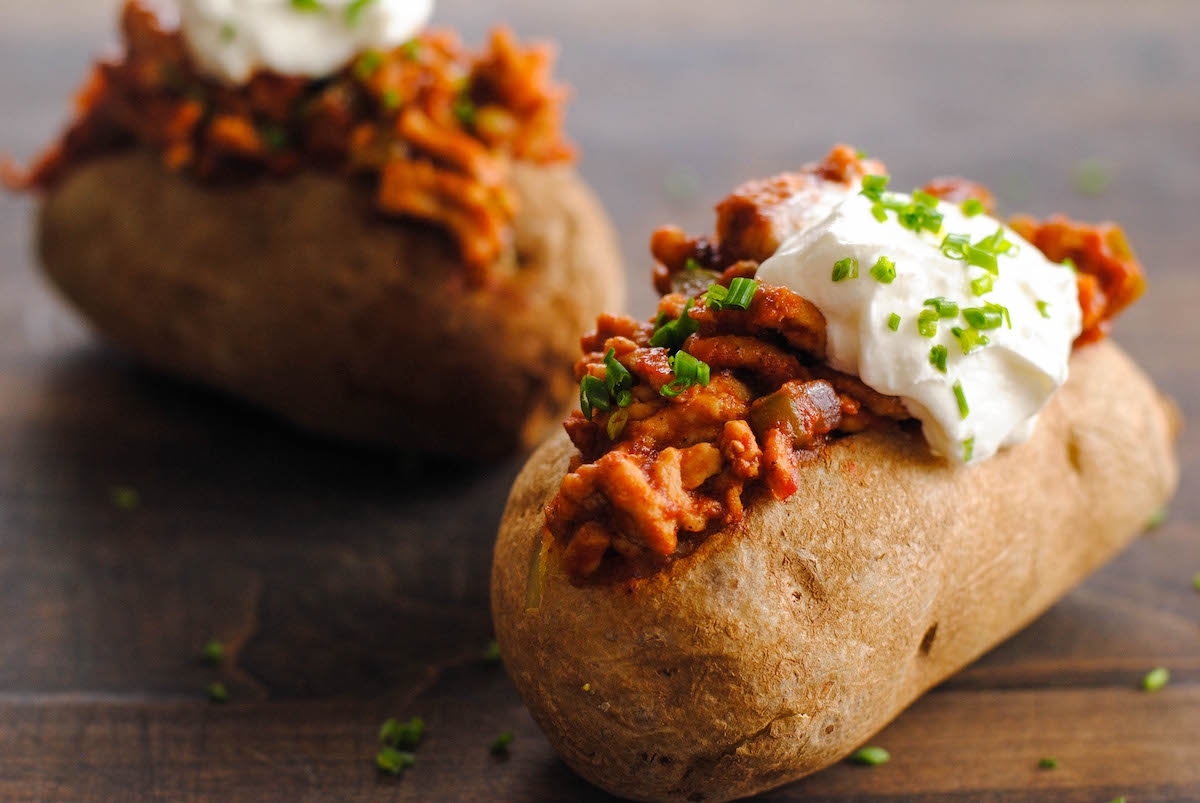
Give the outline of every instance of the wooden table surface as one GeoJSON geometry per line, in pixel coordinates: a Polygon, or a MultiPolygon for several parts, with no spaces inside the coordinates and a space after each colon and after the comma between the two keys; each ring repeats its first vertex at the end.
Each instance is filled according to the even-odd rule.
{"type": "MultiPolygon", "coordinates": [[[[0,800],[26,801],[606,800],[558,762],[500,669],[479,659],[491,635],[487,607],[490,549],[501,506],[520,460],[477,472],[365,454],[311,440],[229,400],[149,375],[96,340],[38,279],[30,252],[30,202],[0,197],[0,800]],[[372,764],[378,725],[392,716],[423,716],[430,730],[414,769],[399,781],[378,776],[372,764]],[[197,663],[196,652],[210,636],[227,642],[230,659],[216,671],[197,663]],[[517,734],[507,761],[489,756],[488,744],[506,728],[517,734]],[[121,510],[110,498],[115,485],[138,490],[137,509],[121,510]],[[225,682],[233,699],[223,707],[205,702],[206,685],[225,682]]],[[[635,311],[650,310],[646,241],[653,226],[674,220],[697,232],[711,226],[711,204],[742,178],[778,171],[819,156],[834,141],[850,141],[887,160],[901,187],[947,171],[975,177],[998,189],[1008,208],[1122,220],[1150,273],[1150,293],[1118,326],[1118,337],[1195,421],[1200,415],[1200,281],[1194,237],[1200,208],[1200,4],[1188,2],[951,3],[611,0],[605,3],[496,2],[483,18],[472,0],[446,0],[437,14],[476,43],[492,19],[562,42],[561,71],[578,89],[569,125],[586,152],[582,167],[618,222],[633,278],[635,311]],[[1114,180],[1098,198],[1079,195],[1072,175],[1084,160],[1097,160],[1114,180]]],[[[1019,635],[918,702],[873,741],[892,750],[892,763],[872,770],[841,765],[767,796],[775,801],[1107,801],[1123,794],[1131,802],[1200,800],[1200,597],[1190,585],[1200,566],[1200,437],[1193,427],[1180,440],[1184,480],[1169,519],[1019,635]],[[1159,664],[1171,668],[1173,683],[1157,695],[1138,691],[1141,675],[1159,664]],[[1060,760],[1054,772],[1036,769],[1047,754],[1060,760]]],[[[0,3],[0,147],[24,158],[53,135],[89,56],[110,39],[112,1],[64,0],[33,4],[0,3]]]]}

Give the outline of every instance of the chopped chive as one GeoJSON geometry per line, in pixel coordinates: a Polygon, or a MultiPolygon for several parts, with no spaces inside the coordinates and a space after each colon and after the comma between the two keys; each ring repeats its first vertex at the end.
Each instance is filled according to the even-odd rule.
{"type": "Polygon", "coordinates": [[[1004,315],[998,310],[985,307],[983,308],[965,308],[962,312],[964,318],[970,326],[980,330],[987,330],[996,329],[1002,326],[1004,321],[1004,315]]]}
{"type": "Polygon", "coordinates": [[[507,753],[515,737],[511,731],[505,731],[500,733],[490,746],[490,752],[495,755],[502,755],[507,753]]]}
{"type": "Polygon", "coordinates": [[[611,402],[608,390],[604,382],[593,375],[589,374],[583,377],[580,386],[580,407],[585,417],[588,421],[592,420],[592,414],[593,408],[603,411],[611,410],[611,402]]]}
{"type": "Polygon", "coordinates": [[[1002,305],[990,302],[986,302],[984,306],[986,310],[997,312],[1001,315],[1007,328],[1011,329],[1012,327],[1010,314],[1008,308],[1002,305]]]}
{"type": "Polygon", "coordinates": [[[615,349],[609,348],[604,357],[604,362],[606,373],[604,384],[610,396],[618,399],[618,406],[629,406],[628,402],[624,405],[619,403],[622,398],[619,392],[632,387],[632,375],[615,357],[615,349]]]}
{"type": "Polygon", "coordinates": [[[225,648],[222,642],[213,638],[203,646],[201,653],[201,658],[205,663],[215,666],[221,664],[225,656],[225,648]]]}
{"type": "Polygon", "coordinates": [[[384,57],[381,52],[374,50],[369,50],[362,54],[355,63],[354,68],[355,77],[363,81],[367,80],[379,70],[383,63],[384,57]]]}
{"type": "Polygon", "coordinates": [[[953,390],[956,400],[961,419],[966,419],[969,414],[969,408],[961,382],[962,381],[956,381],[953,386],[953,390]]]}
{"type": "Polygon", "coordinates": [[[291,6],[296,10],[307,12],[320,11],[324,10],[324,7],[320,0],[291,0],[291,6]]]}
{"type": "Polygon", "coordinates": [[[939,203],[939,198],[921,190],[914,190],[912,197],[915,202],[926,206],[932,209],[936,209],[939,203]]]}
{"type": "Polygon", "coordinates": [[[983,203],[979,199],[973,198],[968,198],[961,206],[962,211],[966,217],[973,217],[983,213],[985,211],[983,203]]]}
{"type": "Polygon", "coordinates": [[[219,682],[210,683],[207,689],[208,699],[214,703],[223,703],[229,701],[230,695],[225,685],[219,682]]]}
{"type": "Polygon", "coordinates": [[[725,307],[742,310],[747,310],[757,291],[759,285],[757,281],[742,277],[737,277],[731,281],[727,296],[723,303],[725,307]]]}
{"type": "Polygon", "coordinates": [[[1036,301],[1036,306],[1040,314],[1044,318],[1050,318],[1048,302],[1041,300],[1036,301]]]}
{"type": "Polygon", "coordinates": [[[859,274],[859,263],[857,259],[852,257],[847,257],[834,263],[832,274],[832,281],[839,282],[848,279],[857,279],[859,274]]]}
{"type": "Polygon", "coordinates": [[[970,245],[968,236],[964,234],[949,234],[944,237],[940,247],[942,254],[948,258],[955,260],[965,260],[966,250],[970,245]]]}
{"type": "Polygon", "coordinates": [[[502,658],[500,647],[497,640],[494,639],[489,642],[482,655],[482,659],[487,663],[492,664],[497,664],[501,662],[502,658]]]}
{"type": "Polygon", "coordinates": [[[1084,196],[1092,197],[1101,195],[1108,189],[1112,182],[1112,174],[1108,165],[1100,160],[1090,159],[1079,163],[1072,172],[1072,186],[1077,193],[1084,196]]]}
{"type": "Polygon", "coordinates": [[[140,494],[136,489],[126,486],[115,486],[110,491],[110,497],[114,506],[119,509],[125,511],[134,510],[140,506],[140,494]]]}
{"type": "Polygon", "coordinates": [[[470,128],[474,126],[477,112],[475,104],[469,93],[465,88],[462,93],[455,99],[453,106],[453,113],[463,127],[470,128]]]}
{"type": "Polygon", "coordinates": [[[876,766],[885,764],[889,762],[891,757],[889,752],[884,748],[877,746],[866,746],[854,752],[848,759],[855,764],[869,766],[876,766]]]}
{"type": "Polygon", "coordinates": [[[940,344],[932,347],[930,353],[930,364],[934,366],[938,370],[943,373],[947,373],[947,365],[948,351],[945,346],[940,344]]]}
{"type": "Polygon", "coordinates": [[[1052,757],[1044,757],[1039,760],[1038,765],[1039,769],[1056,769],[1058,766],[1058,762],[1056,758],[1052,757]]]}
{"type": "Polygon", "coordinates": [[[925,300],[922,305],[932,307],[940,318],[954,318],[958,316],[959,308],[957,303],[945,297],[933,297],[925,300]]]}
{"type": "Polygon", "coordinates": [[[968,265],[980,267],[993,274],[998,274],[998,264],[995,254],[973,245],[970,245],[965,248],[965,259],[968,265]]]}
{"type": "Polygon", "coordinates": [[[919,333],[922,337],[933,338],[937,333],[937,323],[940,317],[936,311],[931,309],[922,309],[918,316],[917,327],[919,333]]]}
{"type": "Polygon", "coordinates": [[[625,409],[619,409],[610,415],[605,429],[609,440],[615,442],[623,431],[629,420],[629,412],[625,409]]]}
{"type": "Polygon", "coordinates": [[[881,283],[888,284],[892,283],[896,277],[896,271],[894,262],[886,256],[880,256],[869,271],[871,276],[881,283]]]}
{"type": "Polygon", "coordinates": [[[887,221],[886,207],[881,203],[876,201],[871,208],[871,213],[876,220],[882,223],[887,221]]]}
{"type": "Polygon", "coordinates": [[[346,6],[345,13],[346,24],[351,27],[356,27],[361,20],[362,14],[367,7],[376,1],[374,0],[353,0],[346,6]]]}
{"type": "Polygon", "coordinates": [[[952,327],[952,333],[959,341],[962,352],[965,355],[990,344],[990,340],[974,328],[964,329],[957,327],[952,327]]]}
{"type": "Polygon", "coordinates": [[[220,37],[223,42],[228,43],[233,41],[237,35],[237,29],[234,23],[226,22],[221,26],[220,33],[220,37]]]}
{"type": "Polygon", "coordinates": [[[415,755],[410,752],[401,751],[391,747],[383,747],[377,754],[375,760],[376,767],[382,772],[395,776],[400,776],[405,770],[415,766],[415,755]]]}
{"type": "Polygon", "coordinates": [[[972,437],[963,442],[963,463],[969,463],[973,458],[973,453],[975,441],[975,437],[972,437]]]}
{"type": "Polygon", "coordinates": [[[1146,674],[1142,681],[1142,689],[1147,692],[1156,692],[1164,688],[1168,683],[1170,679],[1170,674],[1168,669],[1164,667],[1157,667],[1146,674]]]}
{"type": "Polygon", "coordinates": [[[421,41],[418,39],[413,39],[406,42],[401,46],[400,51],[407,61],[417,61],[421,53],[421,41]]]}
{"type": "Polygon", "coordinates": [[[898,331],[900,325],[902,320],[898,314],[894,313],[889,315],[888,324],[889,329],[894,332],[898,331]]]}
{"type": "Polygon", "coordinates": [[[719,311],[723,309],[725,300],[728,296],[729,290],[725,286],[718,284],[712,284],[704,294],[703,299],[707,308],[715,311],[719,311]]]}
{"type": "Polygon", "coordinates": [[[1195,591],[1200,592],[1200,571],[1193,576],[1192,584],[1195,591]]]}
{"type": "Polygon", "coordinates": [[[971,281],[971,285],[972,293],[977,296],[981,296],[993,290],[994,282],[994,277],[990,273],[986,273],[971,281]]]}
{"type": "Polygon", "coordinates": [[[1061,266],[1069,268],[1073,272],[1077,273],[1078,271],[1077,267],[1073,259],[1067,256],[1060,264],[1061,266]]]}
{"type": "Polygon", "coordinates": [[[399,108],[402,102],[400,94],[397,90],[389,88],[383,91],[381,95],[382,103],[386,110],[393,111],[399,108]]]}
{"type": "Polygon", "coordinates": [[[425,730],[425,723],[420,717],[414,717],[406,722],[401,722],[394,718],[390,718],[384,722],[379,731],[379,743],[394,748],[411,750],[417,746],[423,737],[425,730]]]}
{"type": "Polygon", "coordinates": [[[672,367],[676,378],[669,384],[660,389],[660,393],[669,398],[676,397],[685,390],[695,385],[706,386],[710,383],[710,368],[707,364],[684,351],[678,351],[671,360],[672,367]]]}
{"type": "Polygon", "coordinates": [[[672,351],[678,350],[688,338],[699,329],[699,323],[688,314],[693,302],[692,299],[688,299],[678,319],[670,320],[661,313],[657,323],[657,327],[650,340],[650,345],[656,347],[665,347],[672,351]]]}
{"type": "Polygon", "coordinates": [[[890,176],[869,175],[863,176],[861,195],[865,196],[875,201],[879,201],[889,182],[890,176]]]}

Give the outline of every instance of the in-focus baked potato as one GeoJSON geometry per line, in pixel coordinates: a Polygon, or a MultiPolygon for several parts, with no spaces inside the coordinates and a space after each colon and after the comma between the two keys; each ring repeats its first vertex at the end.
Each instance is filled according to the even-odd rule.
{"type": "Polygon", "coordinates": [[[366,51],[335,75],[318,79],[258,72],[243,85],[230,86],[200,71],[179,32],[163,30],[155,14],[130,1],[122,18],[127,51],[120,61],[100,64],[81,97],[79,118],[57,147],[26,175],[8,174],[11,183],[43,192],[37,237],[42,264],[52,281],[107,338],[155,367],[247,398],[315,432],[372,444],[473,459],[494,457],[536,443],[576,391],[565,369],[573,361],[574,341],[600,311],[623,304],[624,284],[618,249],[604,211],[571,166],[560,128],[562,90],[550,82],[551,53],[544,48],[523,49],[501,28],[481,55],[467,54],[450,34],[429,31],[393,51],[366,51]]]}
{"type": "MultiPolygon", "coordinates": [[[[1179,425],[1174,407],[1103,333],[1112,315],[1141,292],[1140,270],[1112,228],[1018,220],[990,242],[998,273],[972,265],[935,265],[940,241],[919,232],[921,216],[940,210],[946,227],[962,222],[951,204],[981,215],[991,204],[982,188],[962,181],[932,183],[911,201],[879,193],[892,243],[931,241],[934,254],[911,273],[897,255],[889,272],[859,256],[856,273],[818,259],[819,281],[889,288],[936,271],[966,271],[963,282],[994,276],[980,299],[1005,299],[999,284],[1016,268],[1016,246],[1038,250],[1043,270],[1067,271],[1041,257],[1074,261],[1078,272],[1054,279],[1080,293],[1080,317],[1042,302],[1028,307],[1072,320],[1058,336],[1071,375],[1042,408],[1030,437],[991,456],[935,454],[906,403],[833,366],[835,306],[819,309],[785,287],[767,284],[768,259],[820,241],[836,220],[804,214],[829,191],[849,205],[883,168],[841,148],[804,172],[743,186],[719,207],[718,237],[689,239],[673,229],[655,234],[656,280],[666,294],[654,323],[604,315],[577,365],[585,407],[530,459],[512,490],[495,549],[492,601],[496,632],[508,671],[539,725],[574,771],[614,794],[638,800],[723,801],[761,792],[820,769],[850,753],[925,691],[1022,627],[1129,542],[1173,492],[1178,475],[1173,446],[1179,425]]],[[[986,328],[927,334],[896,292],[885,298],[882,338],[907,334],[886,312],[895,309],[939,375],[958,378],[950,405],[965,383],[977,415],[989,414],[966,363],[980,348],[1007,349],[1005,315],[1021,330],[1026,309],[1008,301],[995,326],[968,308],[954,312],[986,328]],[[965,340],[961,354],[939,350],[965,340]]],[[[962,298],[923,299],[931,319],[949,322],[944,307],[978,302],[964,289],[962,298]]]]}

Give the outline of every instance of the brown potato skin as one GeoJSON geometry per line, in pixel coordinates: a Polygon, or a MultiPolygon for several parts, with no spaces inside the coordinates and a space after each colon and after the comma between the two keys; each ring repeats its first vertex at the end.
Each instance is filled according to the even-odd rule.
{"type": "Polygon", "coordinates": [[[551,550],[539,608],[525,609],[532,553],[541,540],[544,505],[557,488],[573,449],[565,437],[554,438],[533,455],[513,489],[495,550],[492,597],[496,631],[507,668],[539,725],[568,764],[584,778],[616,794],[638,800],[723,801],[761,792],[821,769],[847,755],[924,692],[1021,628],[1128,543],[1172,493],[1178,479],[1173,443],[1179,424],[1174,408],[1116,346],[1105,341],[1076,352],[1070,380],[1049,403],[1031,440],[974,467],[957,469],[931,456],[920,434],[870,432],[835,442],[801,472],[800,491],[783,503],[760,497],[749,505],[743,526],[712,535],[695,553],[636,586],[572,586],[551,550]]]}
{"type": "Polygon", "coordinates": [[[372,210],[370,188],[336,174],[308,170],[284,180],[266,178],[223,186],[204,185],[164,169],[155,154],[134,149],[81,165],[45,199],[40,216],[39,247],[46,274],[104,336],[154,367],[240,395],[309,430],[354,441],[469,459],[492,458],[535,444],[577,391],[569,370],[578,354],[578,339],[602,310],[620,308],[624,301],[623,270],[611,226],[598,202],[570,167],[514,164],[512,181],[521,205],[513,234],[520,267],[495,266],[490,287],[468,288],[451,238],[429,224],[382,218],[372,210]]]}

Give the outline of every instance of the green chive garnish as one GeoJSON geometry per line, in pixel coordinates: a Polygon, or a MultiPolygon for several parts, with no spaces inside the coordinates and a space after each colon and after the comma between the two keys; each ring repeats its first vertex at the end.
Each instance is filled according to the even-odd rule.
{"type": "Polygon", "coordinates": [[[917,325],[919,334],[924,337],[931,338],[937,334],[937,323],[940,317],[936,311],[931,309],[922,309],[918,316],[917,325]]]}
{"type": "Polygon", "coordinates": [[[839,282],[848,279],[857,279],[859,274],[859,263],[857,259],[852,257],[848,257],[835,262],[832,272],[832,281],[839,282]]]}
{"type": "Polygon", "coordinates": [[[370,50],[362,54],[355,63],[354,68],[354,74],[359,80],[364,81],[368,79],[383,65],[384,57],[380,51],[370,50]]]}
{"type": "Polygon", "coordinates": [[[672,351],[678,350],[691,334],[699,330],[699,323],[690,317],[689,311],[693,303],[692,299],[688,299],[679,318],[673,321],[666,320],[664,316],[660,316],[659,323],[650,340],[650,345],[656,347],[665,347],[672,351]]]}
{"type": "Polygon", "coordinates": [[[1168,669],[1164,667],[1157,667],[1146,674],[1142,681],[1142,689],[1147,692],[1156,692],[1164,688],[1168,683],[1170,679],[1170,674],[1168,669]]]}
{"type": "Polygon", "coordinates": [[[401,104],[401,96],[397,90],[389,88],[383,91],[381,97],[384,108],[393,111],[399,108],[401,104]]]}
{"type": "Polygon", "coordinates": [[[671,363],[676,379],[669,384],[661,388],[660,393],[664,396],[671,398],[678,396],[685,390],[695,385],[707,386],[710,381],[710,368],[707,364],[684,351],[679,351],[671,358],[671,363]]]}
{"type": "Polygon", "coordinates": [[[998,310],[985,307],[983,308],[966,308],[962,311],[964,319],[975,329],[984,330],[996,329],[1002,326],[1004,322],[1004,315],[998,310]]]}
{"type": "Polygon", "coordinates": [[[593,408],[603,411],[611,410],[611,402],[609,393],[604,381],[592,375],[588,374],[583,377],[580,387],[580,408],[587,420],[591,421],[593,408]]]}
{"type": "Polygon", "coordinates": [[[404,43],[400,49],[405,58],[410,61],[415,61],[419,59],[421,51],[421,42],[417,39],[413,39],[404,43]]]}
{"type": "Polygon", "coordinates": [[[610,441],[616,441],[624,429],[629,419],[629,412],[625,409],[618,409],[610,415],[606,427],[606,433],[610,441]]]}
{"type": "Polygon", "coordinates": [[[758,289],[758,282],[752,279],[740,277],[733,279],[730,284],[728,294],[724,302],[724,307],[742,310],[747,310],[758,289]]]}
{"type": "Polygon", "coordinates": [[[291,0],[291,6],[296,10],[307,12],[320,11],[324,10],[323,4],[318,0],[291,0]]]}
{"type": "Polygon", "coordinates": [[[1200,592],[1200,573],[1198,573],[1193,576],[1192,586],[1195,591],[1200,592]]]}
{"type": "Polygon", "coordinates": [[[870,270],[870,275],[878,281],[885,284],[890,284],[896,277],[896,271],[894,262],[886,256],[880,256],[870,270]]]}
{"type": "Polygon", "coordinates": [[[969,414],[969,408],[961,382],[962,381],[956,381],[953,386],[953,390],[956,400],[961,419],[966,419],[969,414]]]}
{"type": "Polygon", "coordinates": [[[963,442],[963,459],[964,463],[970,463],[973,457],[973,451],[976,438],[972,437],[963,442]]]}
{"type": "Polygon", "coordinates": [[[993,290],[994,282],[993,276],[989,273],[986,273],[971,281],[971,285],[972,293],[977,296],[981,296],[993,290]]]}
{"type": "Polygon", "coordinates": [[[1039,769],[1056,769],[1058,765],[1057,759],[1052,757],[1044,757],[1039,760],[1038,765],[1039,769]]]}
{"type": "Polygon", "coordinates": [[[415,748],[423,737],[425,730],[425,723],[420,717],[414,717],[406,722],[401,722],[391,717],[381,726],[379,733],[379,742],[389,747],[410,750],[415,748]]]}
{"type": "Polygon", "coordinates": [[[231,42],[237,37],[237,30],[234,24],[227,22],[221,25],[220,34],[221,40],[227,43],[231,42]]]}
{"type": "Polygon", "coordinates": [[[943,240],[940,247],[942,254],[948,258],[956,260],[961,260],[965,259],[966,250],[970,245],[968,236],[964,234],[948,234],[943,240]]]}
{"type": "Polygon", "coordinates": [[[861,195],[865,196],[874,201],[879,201],[889,182],[890,176],[868,175],[863,177],[861,195]]]}
{"type": "Polygon", "coordinates": [[[621,407],[628,406],[632,398],[631,394],[622,394],[621,391],[632,387],[632,375],[615,357],[615,349],[609,348],[604,358],[604,362],[606,369],[605,386],[610,396],[616,399],[621,407]],[[620,404],[621,400],[626,400],[626,404],[620,404]]]}
{"type": "Polygon", "coordinates": [[[900,325],[902,320],[898,314],[894,313],[889,315],[888,324],[889,329],[894,332],[898,331],[900,325]]]}
{"type": "Polygon", "coordinates": [[[515,737],[511,731],[504,731],[494,740],[490,747],[490,752],[495,755],[499,755],[506,754],[515,737]]]}
{"type": "Polygon", "coordinates": [[[961,208],[965,216],[972,217],[979,215],[985,211],[983,203],[978,199],[974,198],[970,198],[963,202],[961,208]]]}
{"type": "Polygon", "coordinates": [[[127,511],[133,510],[139,507],[140,503],[140,494],[136,489],[126,486],[118,486],[110,489],[110,495],[113,505],[120,510],[127,511]]]}
{"type": "Polygon", "coordinates": [[[998,274],[998,265],[995,254],[973,245],[965,247],[965,259],[967,264],[983,268],[989,272],[994,274],[998,274]]]}
{"type": "Polygon", "coordinates": [[[391,747],[384,747],[376,755],[375,762],[378,769],[382,772],[395,776],[401,776],[405,770],[415,766],[415,755],[410,752],[400,751],[391,747]]]}
{"type": "Polygon", "coordinates": [[[466,128],[470,128],[474,126],[476,115],[476,107],[474,102],[465,89],[455,100],[453,106],[453,111],[456,117],[462,126],[466,128]]]}
{"type": "Polygon", "coordinates": [[[207,692],[210,702],[217,703],[223,703],[229,701],[230,695],[224,684],[219,682],[213,682],[207,688],[207,692]]]}
{"type": "Polygon", "coordinates": [[[1041,300],[1036,301],[1036,306],[1040,314],[1044,318],[1050,318],[1048,302],[1041,300]]]}
{"type": "Polygon", "coordinates": [[[947,365],[948,351],[945,346],[939,344],[931,348],[930,355],[930,363],[942,373],[947,373],[947,365]]]}
{"type": "Polygon", "coordinates": [[[935,297],[924,300],[923,305],[932,307],[940,318],[954,318],[958,316],[959,310],[957,303],[944,297],[935,297]]]}
{"type": "Polygon", "coordinates": [[[928,207],[932,209],[936,209],[939,203],[939,198],[921,190],[914,190],[912,197],[915,202],[928,207]]]}
{"type": "Polygon", "coordinates": [[[990,344],[990,340],[984,335],[974,328],[964,329],[957,327],[953,327],[951,331],[958,340],[963,354],[965,355],[990,344]]]}
{"type": "Polygon", "coordinates": [[[884,748],[877,746],[867,746],[856,751],[848,758],[852,763],[860,765],[873,766],[883,765],[889,762],[891,757],[889,752],[884,748]]]}
{"type": "Polygon", "coordinates": [[[347,6],[345,10],[345,19],[348,26],[355,27],[360,22],[361,16],[366,7],[372,4],[376,0],[352,0],[347,6]]]}
{"type": "Polygon", "coordinates": [[[225,656],[225,647],[219,640],[213,639],[205,644],[201,652],[201,658],[205,663],[215,666],[221,664],[225,656]]]}

